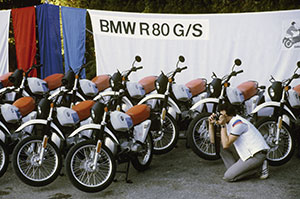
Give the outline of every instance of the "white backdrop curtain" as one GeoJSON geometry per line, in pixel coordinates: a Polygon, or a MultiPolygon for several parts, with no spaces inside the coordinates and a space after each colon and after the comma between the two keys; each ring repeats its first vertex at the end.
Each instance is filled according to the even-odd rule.
{"type": "MultiPolygon", "coordinates": [[[[174,69],[179,55],[183,55],[186,59],[185,64],[189,68],[176,76],[177,83],[184,83],[198,77],[204,77],[210,82],[213,71],[220,77],[229,73],[235,58],[241,59],[242,63],[238,70],[244,69],[243,73],[231,80],[233,87],[246,80],[256,80],[262,85],[269,86],[270,75],[279,80],[287,78],[292,75],[297,63],[300,59],[300,43],[295,43],[292,47],[288,48],[283,45],[283,38],[290,36],[286,33],[292,22],[296,22],[295,27],[300,29],[300,10],[296,10],[272,12],[229,14],[147,14],[88,10],[92,21],[96,55],[97,69],[97,74],[112,74],[118,69],[122,71],[130,68],[135,55],[141,55],[144,69],[129,77],[132,81],[136,81],[145,76],[152,75],[159,75],[161,70],[166,73],[174,69]]],[[[300,83],[296,80],[292,85],[300,83]]]]}

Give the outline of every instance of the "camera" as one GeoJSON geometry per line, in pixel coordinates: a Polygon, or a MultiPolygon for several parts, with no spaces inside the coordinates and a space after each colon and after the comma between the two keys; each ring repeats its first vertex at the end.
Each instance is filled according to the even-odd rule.
{"type": "Polygon", "coordinates": [[[217,121],[219,120],[220,114],[218,111],[214,116],[213,119],[217,121]]]}

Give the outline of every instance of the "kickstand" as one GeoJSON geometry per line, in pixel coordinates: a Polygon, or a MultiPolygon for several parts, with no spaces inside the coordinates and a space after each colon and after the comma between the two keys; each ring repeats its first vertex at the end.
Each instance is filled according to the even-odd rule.
{"type": "Polygon", "coordinates": [[[126,178],[125,179],[126,183],[134,183],[129,179],[128,178],[129,174],[130,162],[131,161],[128,161],[126,173],[126,178]]]}
{"type": "MultiPolygon", "coordinates": [[[[128,161],[126,171],[116,171],[119,173],[125,173],[126,174],[126,178],[125,179],[126,183],[133,183],[129,178],[128,180],[129,175],[130,161],[128,161]]],[[[115,182],[119,181],[115,178],[114,181],[115,182]]]]}

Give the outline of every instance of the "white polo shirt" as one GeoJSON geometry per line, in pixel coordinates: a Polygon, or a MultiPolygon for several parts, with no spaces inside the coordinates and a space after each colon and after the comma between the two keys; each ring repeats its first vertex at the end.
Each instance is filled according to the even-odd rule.
{"type": "Polygon", "coordinates": [[[235,147],[237,152],[242,160],[244,161],[251,157],[253,157],[255,153],[256,153],[262,150],[269,150],[270,148],[265,141],[263,137],[259,131],[254,127],[254,125],[247,120],[238,115],[235,115],[230,121],[226,126],[227,126],[227,135],[231,134],[237,136],[239,136],[235,142],[233,143],[235,147]]]}

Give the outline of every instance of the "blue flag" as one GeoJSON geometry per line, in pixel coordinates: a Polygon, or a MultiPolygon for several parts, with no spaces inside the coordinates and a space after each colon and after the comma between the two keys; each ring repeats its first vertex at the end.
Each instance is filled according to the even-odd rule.
{"type": "Polygon", "coordinates": [[[37,5],[36,8],[38,28],[39,41],[40,61],[43,65],[41,68],[41,78],[44,78],[52,74],[57,73],[63,73],[63,69],[61,49],[60,21],[59,20],[59,7],[54,5],[48,4],[37,5]]]}
{"type": "MultiPolygon", "coordinates": [[[[85,62],[85,49],[86,33],[85,28],[86,30],[86,9],[75,8],[65,7],[61,7],[62,19],[63,30],[64,48],[65,70],[66,71],[70,70],[70,67],[76,74],[79,69],[85,62]]],[[[85,78],[85,71],[81,72],[81,77],[85,78]]]]}

